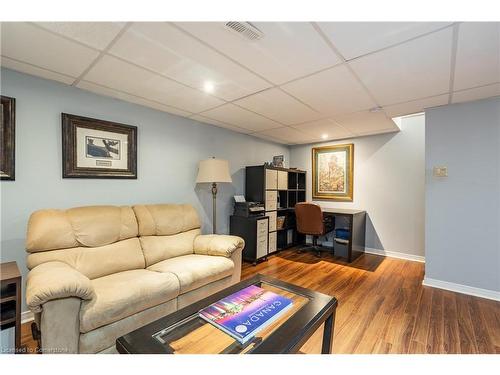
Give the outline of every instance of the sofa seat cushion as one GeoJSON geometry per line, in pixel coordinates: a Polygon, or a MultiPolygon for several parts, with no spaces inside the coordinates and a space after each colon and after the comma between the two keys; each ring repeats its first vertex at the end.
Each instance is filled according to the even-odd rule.
{"type": "Polygon", "coordinates": [[[93,299],[82,302],[80,313],[80,332],[85,333],[100,327],[114,322],[144,310],[161,304],[178,297],[180,288],[177,276],[169,272],[162,273],[154,272],[143,269],[136,269],[117,273],[92,280],[95,295],[93,299]]]}
{"type": "Polygon", "coordinates": [[[198,288],[207,284],[224,278],[232,274],[234,267],[233,261],[228,257],[191,254],[172,258],[159,262],[147,268],[148,270],[155,271],[159,273],[172,273],[176,275],[179,281],[180,287],[180,294],[182,294],[198,288]]]}

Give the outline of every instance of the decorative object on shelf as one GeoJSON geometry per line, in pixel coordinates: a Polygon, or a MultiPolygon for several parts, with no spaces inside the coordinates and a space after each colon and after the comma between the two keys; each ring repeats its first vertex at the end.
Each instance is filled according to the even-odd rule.
{"type": "Polygon", "coordinates": [[[278,156],[273,156],[273,160],[272,165],[276,167],[280,167],[283,168],[284,166],[284,155],[276,155],[278,156]]]}
{"type": "Polygon", "coordinates": [[[62,152],[63,178],[124,178],[137,179],[137,127],[118,123],[62,113],[62,152]]]}
{"type": "Polygon", "coordinates": [[[284,228],[285,218],[287,217],[283,216],[279,216],[277,217],[276,228],[278,230],[280,230],[284,228]]]}
{"type": "Polygon", "coordinates": [[[0,114],[0,180],[15,180],[15,98],[8,97],[1,95],[0,114]]]}
{"type": "Polygon", "coordinates": [[[216,234],[216,203],[217,187],[217,183],[233,183],[229,171],[229,164],[227,160],[217,159],[214,156],[210,159],[204,160],[199,162],[199,168],[196,183],[212,183],[213,213],[213,233],[216,234]]]}
{"type": "Polygon", "coordinates": [[[354,154],[354,144],[344,144],[331,146],[317,147],[312,149],[312,184],[313,188],[312,195],[312,199],[318,199],[338,201],[353,201],[353,184],[354,154]]]}

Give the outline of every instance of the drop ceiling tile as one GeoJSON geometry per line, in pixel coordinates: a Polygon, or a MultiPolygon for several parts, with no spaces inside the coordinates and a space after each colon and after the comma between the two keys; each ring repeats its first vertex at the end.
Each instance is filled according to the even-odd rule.
{"type": "Polygon", "coordinates": [[[280,144],[288,144],[288,143],[274,138],[270,136],[260,133],[251,133],[250,135],[257,138],[267,141],[280,144]]]}
{"type": "Polygon", "coordinates": [[[293,126],[292,127],[302,132],[311,136],[316,140],[328,140],[341,139],[356,136],[352,133],[338,125],[334,120],[328,119],[322,119],[324,120],[315,121],[293,126]]]}
{"type": "Polygon", "coordinates": [[[215,85],[214,95],[227,100],[233,100],[260,90],[270,87],[269,83],[237,64],[170,24],[162,22],[134,23],[110,49],[109,53],[144,67],[193,87],[203,90],[205,84],[208,80],[215,85]]]}
{"type": "Polygon", "coordinates": [[[459,25],[459,29],[456,60],[454,87],[454,91],[500,82],[500,23],[496,22],[467,22],[459,25]]]}
{"type": "Polygon", "coordinates": [[[371,108],[376,105],[363,88],[346,66],[338,66],[299,80],[280,86],[284,91],[289,93],[318,111],[324,115],[334,115],[353,112],[371,108]]]}
{"type": "Polygon", "coordinates": [[[349,131],[357,135],[365,135],[383,133],[391,131],[399,131],[399,127],[390,119],[386,116],[384,112],[375,112],[363,111],[347,115],[335,117],[335,121],[349,131]]]}
{"type": "Polygon", "coordinates": [[[85,81],[81,81],[75,86],[81,89],[92,92],[97,94],[111,97],[119,99],[151,108],[161,111],[185,117],[192,115],[190,112],[183,111],[179,109],[159,103],[148,100],[121,92],[89,82],[85,81]]]}
{"type": "Polygon", "coordinates": [[[146,99],[158,102],[190,112],[195,113],[212,108],[224,102],[214,97],[185,86],[136,66],[132,65],[110,56],[105,56],[85,75],[84,80],[101,85],[133,95],[142,97],[146,99]]]}
{"type": "Polygon", "coordinates": [[[452,98],[452,103],[458,103],[477,100],[483,99],[491,97],[500,96],[500,83],[495,84],[486,86],[469,89],[453,93],[452,98]]]}
{"type": "Polygon", "coordinates": [[[318,119],[324,116],[277,88],[266,90],[239,100],[234,103],[240,106],[265,116],[283,124],[290,125],[318,119]]]}
{"type": "Polygon", "coordinates": [[[272,129],[264,131],[258,132],[259,135],[271,137],[271,138],[283,143],[288,144],[297,144],[308,143],[314,141],[314,137],[304,133],[296,129],[288,127],[282,127],[280,128],[272,129]]]}
{"type": "Polygon", "coordinates": [[[444,94],[446,95],[441,95],[417,100],[384,107],[385,113],[390,117],[394,117],[407,115],[422,112],[427,108],[429,108],[448,104],[449,94],[444,94]]]}
{"type": "Polygon", "coordinates": [[[2,68],[6,68],[43,78],[60,82],[70,85],[74,82],[76,78],[64,75],[54,72],[32,65],[21,62],[2,56],[0,61],[0,65],[2,68]]]}
{"type": "Polygon", "coordinates": [[[368,55],[352,61],[349,64],[381,105],[388,105],[446,93],[449,89],[451,53],[452,37],[452,28],[446,29],[376,53],[368,55]]]}
{"type": "Polygon", "coordinates": [[[2,56],[30,64],[68,76],[77,77],[95,60],[99,53],[96,51],[41,29],[31,24],[19,22],[3,22],[1,25],[1,52],[2,56]]]}
{"type": "Polygon", "coordinates": [[[219,127],[231,130],[237,132],[247,134],[251,133],[251,131],[246,129],[240,128],[236,126],[212,119],[199,115],[195,115],[190,117],[192,119],[206,124],[210,124],[219,127]]]}
{"type": "Polygon", "coordinates": [[[206,117],[226,123],[255,132],[275,128],[281,127],[282,125],[274,121],[261,116],[252,112],[239,107],[229,103],[202,113],[202,115],[206,117]]]}
{"type": "Polygon", "coordinates": [[[394,45],[450,25],[452,23],[438,22],[324,22],[318,24],[322,30],[343,56],[347,60],[372,52],[394,45]]]}
{"type": "Polygon", "coordinates": [[[109,44],[118,34],[125,25],[125,22],[37,22],[36,24],[41,27],[79,42],[100,50],[104,50],[109,44]]]}
{"type": "Polygon", "coordinates": [[[265,34],[261,40],[250,41],[224,26],[224,22],[181,22],[176,24],[190,33],[263,77],[276,84],[280,84],[285,82],[337,64],[341,61],[316,31],[310,23],[302,22],[258,22],[253,24],[265,34]]]}

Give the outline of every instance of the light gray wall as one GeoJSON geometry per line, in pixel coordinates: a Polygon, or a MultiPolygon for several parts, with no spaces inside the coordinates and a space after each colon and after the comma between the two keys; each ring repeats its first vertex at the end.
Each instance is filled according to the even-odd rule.
{"type": "Polygon", "coordinates": [[[426,243],[426,278],[428,278],[496,291],[500,291],[500,139],[500,97],[476,102],[451,105],[431,109],[426,112],[426,219],[425,223],[426,243]],[[433,166],[448,166],[448,177],[440,178],[431,176],[433,166]]]}
{"type": "Polygon", "coordinates": [[[374,249],[423,256],[424,250],[424,115],[402,118],[401,132],[324,143],[291,147],[290,164],[307,171],[307,200],[312,200],[311,147],[347,143],[354,143],[354,202],[316,201],[325,207],[366,209],[368,216],[366,234],[366,246],[374,249]]]}
{"type": "Polygon", "coordinates": [[[232,185],[220,184],[218,198],[218,233],[229,233],[229,216],[232,211],[232,195],[244,193],[244,167],[272,160],[272,156],[282,154],[289,158],[288,147],[266,142],[256,138],[114,99],[97,95],[75,88],[8,70],[1,69],[1,94],[16,98],[16,181],[1,181],[1,262],[17,261],[22,273],[26,276],[24,241],[28,216],[35,210],[43,208],[66,208],[75,206],[107,204],[128,205],[139,203],[190,203],[196,206],[203,219],[203,232],[211,232],[212,203],[209,186],[195,186],[198,161],[213,156],[229,160],[233,181],[232,185]],[[62,179],[61,164],[61,112],[119,122],[138,126],[138,180],[86,179],[62,179]]]}

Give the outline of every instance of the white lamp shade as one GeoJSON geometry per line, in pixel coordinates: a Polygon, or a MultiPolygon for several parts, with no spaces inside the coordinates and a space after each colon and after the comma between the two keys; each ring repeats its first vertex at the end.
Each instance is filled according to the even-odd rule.
{"type": "Polygon", "coordinates": [[[214,158],[201,161],[200,160],[198,174],[196,181],[196,183],[231,183],[232,181],[229,171],[229,164],[227,160],[223,160],[214,158]]]}

